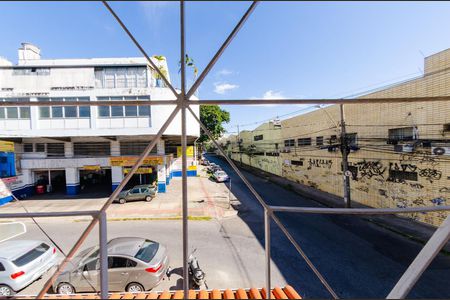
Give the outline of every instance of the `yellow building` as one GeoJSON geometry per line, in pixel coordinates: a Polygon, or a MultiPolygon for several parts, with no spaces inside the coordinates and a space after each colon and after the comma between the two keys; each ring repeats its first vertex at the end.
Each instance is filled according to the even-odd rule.
{"type": "MultiPolygon", "coordinates": [[[[450,103],[446,101],[426,102],[413,102],[370,104],[349,104],[343,106],[347,134],[345,141],[349,150],[349,169],[351,173],[351,200],[373,207],[406,207],[450,204],[450,103]]],[[[251,132],[242,133],[243,163],[256,167],[304,185],[310,186],[328,193],[343,196],[343,181],[341,145],[341,118],[339,105],[332,105],[282,121],[280,126],[274,127],[273,123],[263,124],[251,132]]],[[[367,94],[362,97],[379,98],[442,96],[450,96],[450,49],[425,58],[425,74],[418,78],[367,94]]],[[[445,212],[409,215],[414,219],[434,225],[439,225],[446,216],[445,212]]],[[[233,149],[232,158],[238,162],[240,155],[237,146],[230,141],[228,149],[233,149]]]]}

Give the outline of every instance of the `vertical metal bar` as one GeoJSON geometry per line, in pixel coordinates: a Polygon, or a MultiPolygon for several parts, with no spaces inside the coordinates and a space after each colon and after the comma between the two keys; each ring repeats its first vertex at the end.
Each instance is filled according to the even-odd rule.
{"type": "Polygon", "coordinates": [[[344,198],[345,206],[348,208],[352,207],[351,206],[350,183],[350,179],[348,175],[348,154],[349,149],[348,148],[348,144],[346,130],[344,115],[344,109],[343,104],[340,104],[341,129],[341,145],[342,161],[342,165],[344,176],[343,175],[344,183],[344,198]]]}
{"type": "Polygon", "coordinates": [[[186,115],[186,91],[185,54],[185,14],[184,1],[182,0],[180,2],[180,51],[181,73],[181,93],[179,99],[181,107],[181,126],[182,131],[181,135],[182,155],[182,223],[183,245],[183,285],[184,297],[187,298],[189,286],[188,254],[188,212],[187,167],[187,159],[186,154],[187,150],[186,115]]]}
{"type": "Polygon", "coordinates": [[[271,211],[270,213],[269,209],[265,208],[264,211],[264,217],[265,239],[265,251],[266,267],[265,271],[266,279],[266,289],[267,293],[266,298],[269,299],[271,298],[271,265],[270,267],[271,261],[271,241],[270,224],[271,220],[270,217],[271,211]]]}
{"type": "Polygon", "coordinates": [[[99,215],[99,237],[100,259],[100,279],[101,299],[108,299],[108,264],[107,241],[107,225],[106,212],[102,211],[99,215]]]}
{"type": "Polygon", "coordinates": [[[450,214],[432,236],[399,280],[387,297],[387,299],[401,299],[405,298],[426,269],[450,238],[450,214]]]}

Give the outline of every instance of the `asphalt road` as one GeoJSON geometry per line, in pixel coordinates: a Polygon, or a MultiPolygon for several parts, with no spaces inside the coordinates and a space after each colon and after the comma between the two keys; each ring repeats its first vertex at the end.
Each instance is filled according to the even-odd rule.
{"type": "MultiPolygon", "coordinates": [[[[264,287],[264,251],[257,239],[253,236],[253,231],[239,218],[235,216],[227,219],[207,221],[189,221],[189,250],[197,248],[196,255],[202,268],[206,273],[207,287],[220,289],[245,287],[264,287]]],[[[182,261],[182,227],[181,220],[156,221],[108,221],[108,239],[123,236],[133,236],[150,238],[166,245],[169,251],[170,265],[174,271],[169,281],[166,279],[153,290],[167,290],[182,289],[181,265],[182,261]]],[[[55,242],[67,253],[89,222],[77,222],[60,220],[39,222],[42,227],[55,242]]],[[[27,233],[15,239],[31,239],[48,240],[37,226],[28,221],[26,221],[27,233]]],[[[42,287],[45,281],[50,277],[47,273],[42,279],[35,282],[20,292],[19,295],[36,295],[42,287]]],[[[98,244],[98,228],[96,227],[91,233],[81,248],[82,249],[98,244]]],[[[274,284],[285,287],[286,283],[275,265],[273,265],[274,284]]],[[[59,252],[59,260],[63,257],[59,252]]]]}
{"type": "MultiPolygon", "coordinates": [[[[343,298],[385,298],[411,262],[419,252],[423,245],[355,216],[342,216],[308,215],[285,213],[278,213],[279,218],[338,295],[343,298]]],[[[329,294],[276,225],[272,222],[272,259],[288,283],[295,287],[304,298],[330,298],[329,294]]],[[[209,155],[208,159],[220,165],[231,176],[231,189],[243,206],[238,215],[253,232],[264,248],[263,211],[261,206],[225,160],[209,155]]],[[[450,256],[439,254],[407,297],[413,298],[450,298],[450,256]]],[[[269,205],[310,206],[317,207],[322,206],[313,200],[304,198],[275,184],[246,172],[242,172],[269,205]]]]}

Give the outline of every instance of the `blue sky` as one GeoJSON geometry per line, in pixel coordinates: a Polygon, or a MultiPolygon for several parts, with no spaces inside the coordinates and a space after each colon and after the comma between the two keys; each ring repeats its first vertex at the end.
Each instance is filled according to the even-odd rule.
{"type": "MultiPolygon", "coordinates": [[[[423,69],[423,57],[450,47],[449,35],[450,27],[450,2],[262,2],[201,86],[199,96],[204,99],[238,99],[267,97],[305,98],[342,97],[397,81],[420,75],[423,69]]],[[[28,41],[40,46],[44,58],[71,58],[140,56],[139,52],[100,2],[0,2],[0,25],[3,30],[0,54],[13,62],[17,60],[17,49],[21,42],[28,41]]],[[[166,55],[174,84],[179,87],[178,71],[179,49],[179,3],[159,2],[112,2],[111,4],[150,55],[166,55]]],[[[186,39],[187,51],[201,71],[250,4],[249,2],[187,2],[186,7],[187,35],[186,39]]],[[[251,124],[240,129],[252,129],[256,122],[302,110],[300,106],[226,106],[231,114],[231,123],[226,126],[231,133],[236,130],[235,124],[251,124]]]]}

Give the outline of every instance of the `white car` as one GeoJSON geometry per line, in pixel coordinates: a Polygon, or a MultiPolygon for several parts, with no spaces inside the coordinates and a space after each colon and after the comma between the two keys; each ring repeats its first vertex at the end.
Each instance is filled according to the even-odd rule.
{"type": "Polygon", "coordinates": [[[214,173],[213,174],[214,179],[218,182],[225,182],[229,180],[229,177],[224,171],[220,170],[219,170],[214,173]]]}
{"type": "Polygon", "coordinates": [[[42,241],[30,240],[11,240],[0,243],[0,297],[5,296],[10,296],[21,290],[33,282],[38,279],[56,264],[56,258],[57,254],[55,248],[42,241]]]}

